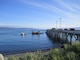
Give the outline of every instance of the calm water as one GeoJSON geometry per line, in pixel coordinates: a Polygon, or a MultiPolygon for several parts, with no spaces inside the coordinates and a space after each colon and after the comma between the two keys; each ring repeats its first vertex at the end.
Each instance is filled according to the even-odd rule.
{"type": "Polygon", "coordinates": [[[0,29],[0,53],[5,54],[19,53],[30,51],[43,50],[53,48],[58,47],[61,45],[57,43],[52,43],[50,39],[46,36],[45,31],[40,31],[44,34],[38,35],[34,35],[30,34],[33,32],[31,31],[37,31],[33,29],[34,30],[30,29],[0,29]],[[21,32],[24,32],[28,35],[25,36],[21,36],[21,34],[20,36],[21,32]]]}

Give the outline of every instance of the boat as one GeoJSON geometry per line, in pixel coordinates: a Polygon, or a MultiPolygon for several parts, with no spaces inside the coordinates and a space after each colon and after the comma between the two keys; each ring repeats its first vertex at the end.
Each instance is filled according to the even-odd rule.
{"type": "Polygon", "coordinates": [[[39,34],[39,32],[32,32],[32,34],[39,34]]]}
{"type": "Polygon", "coordinates": [[[35,35],[42,34],[42,32],[41,34],[38,30],[38,32],[32,32],[32,35],[35,35]]]}
{"type": "Polygon", "coordinates": [[[22,31],[21,36],[25,36],[27,34],[23,32],[22,31]]]}

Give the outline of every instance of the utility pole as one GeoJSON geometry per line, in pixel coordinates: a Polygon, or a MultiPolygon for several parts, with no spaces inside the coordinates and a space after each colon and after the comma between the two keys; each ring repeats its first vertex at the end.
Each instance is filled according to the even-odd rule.
{"type": "Polygon", "coordinates": [[[57,20],[56,22],[56,30],[57,28],[57,20]]]}
{"type": "Polygon", "coordinates": [[[61,18],[59,18],[60,20],[60,30],[61,28],[61,18]]]}

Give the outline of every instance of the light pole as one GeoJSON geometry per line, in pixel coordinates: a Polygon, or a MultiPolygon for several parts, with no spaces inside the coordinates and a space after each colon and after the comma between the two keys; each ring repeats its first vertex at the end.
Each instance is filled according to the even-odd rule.
{"type": "Polygon", "coordinates": [[[60,20],[60,30],[61,28],[61,18],[59,18],[60,20]]]}
{"type": "Polygon", "coordinates": [[[57,20],[56,22],[56,30],[57,28],[57,20]]]}

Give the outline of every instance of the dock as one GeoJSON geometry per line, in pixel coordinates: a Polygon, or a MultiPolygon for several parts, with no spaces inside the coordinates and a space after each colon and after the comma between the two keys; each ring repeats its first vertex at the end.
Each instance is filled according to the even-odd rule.
{"type": "Polygon", "coordinates": [[[62,40],[68,42],[70,42],[70,44],[73,40],[78,41],[76,40],[80,41],[80,30],[60,30],[56,29],[58,30],[52,29],[50,29],[46,31],[46,33],[48,36],[50,38],[54,40],[61,41],[62,40]]]}

